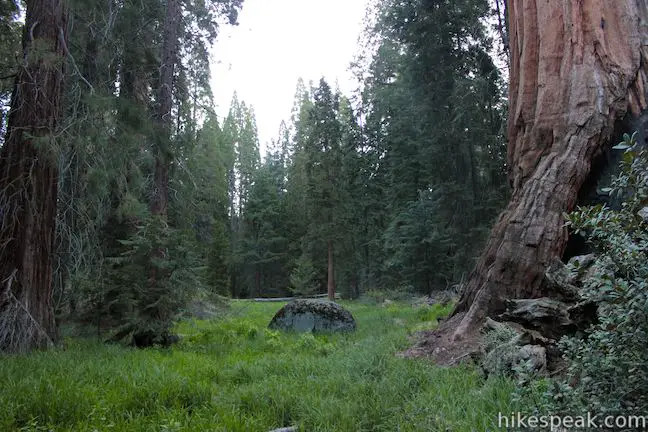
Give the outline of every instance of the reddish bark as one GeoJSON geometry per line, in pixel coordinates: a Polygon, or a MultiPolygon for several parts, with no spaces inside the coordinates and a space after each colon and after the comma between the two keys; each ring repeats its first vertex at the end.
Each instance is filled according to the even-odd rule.
{"type": "Polygon", "coordinates": [[[333,241],[328,239],[328,268],[327,289],[328,299],[332,301],[336,300],[335,299],[335,282],[334,278],[333,245],[333,241]]]}
{"type": "Polygon", "coordinates": [[[12,98],[6,137],[0,156],[0,350],[11,352],[22,352],[51,345],[57,339],[52,300],[52,255],[54,244],[58,175],[56,155],[55,135],[61,112],[61,97],[63,81],[63,66],[66,49],[66,12],[61,0],[34,0],[27,2],[26,22],[23,37],[24,61],[18,73],[12,98]]]}
{"type": "MultiPolygon", "coordinates": [[[[157,121],[159,128],[156,144],[154,148],[155,161],[154,178],[154,189],[150,205],[151,215],[160,216],[164,224],[168,213],[169,195],[170,143],[172,129],[173,87],[174,72],[177,60],[178,42],[178,34],[180,29],[181,9],[179,0],[168,0],[163,30],[162,62],[160,66],[159,95],[157,121]]],[[[158,276],[156,268],[152,267],[150,281],[153,288],[156,284],[158,276]]],[[[161,248],[153,251],[153,256],[157,258],[165,258],[165,251],[161,248]]]]}
{"type": "Polygon", "coordinates": [[[451,342],[471,338],[486,317],[501,311],[504,299],[540,297],[547,294],[543,283],[545,268],[562,255],[567,239],[563,213],[574,209],[579,191],[589,174],[592,161],[609,143],[615,125],[628,111],[637,114],[647,108],[645,92],[648,30],[642,24],[648,17],[647,4],[642,1],[573,0],[565,1],[512,0],[508,3],[511,59],[510,83],[508,169],[513,191],[511,200],[494,227],[487,245],[470,277],[464,294],[454,312],[451,342]]]}

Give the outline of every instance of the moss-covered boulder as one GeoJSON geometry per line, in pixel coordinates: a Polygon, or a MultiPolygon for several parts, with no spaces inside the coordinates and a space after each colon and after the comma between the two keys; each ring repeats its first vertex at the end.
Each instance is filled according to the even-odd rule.
{"type": "Polygon", "coordinates": [[[356,323],[351,313],[340,305],[334,302],[326,300],[298,299],[287,304],[276,313],[269,325],[269,328],[274,329],[304,332],[337,332],[354,331],[356,328],[356,323]]]}

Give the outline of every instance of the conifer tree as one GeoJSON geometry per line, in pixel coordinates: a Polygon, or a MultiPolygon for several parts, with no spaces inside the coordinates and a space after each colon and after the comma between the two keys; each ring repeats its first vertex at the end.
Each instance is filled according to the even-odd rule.
{"type": "Polygon", "coordinates": [[[57,338],[52,295],[52,271],[57,195],[58,168],[56,164],[56,136],[61,118],[61,106],[63,83],[63,68],[67,47],[67,12],[62,0],[40,0],[28,2],[23,39],[23,63],[16,76],[5,140],[0,154],[0,351],[13,353],[51,346],[57,338]]]}

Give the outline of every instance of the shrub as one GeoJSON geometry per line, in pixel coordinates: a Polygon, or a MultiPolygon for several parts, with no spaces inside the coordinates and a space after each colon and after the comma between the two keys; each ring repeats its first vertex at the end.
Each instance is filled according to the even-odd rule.
{"type": "Polygon", "coordinates": [[[606,192],[625,199],[618,212],[603,205],[578,209],[568,216],[568,224],[577,232],[583,232],[597,249],[601,265],[596,266],[583,291],[583,298],[599,302],[599,322],[587,331],[585,339],[565,338],[561,341],[569,366],[566,380],[557,383],[549,395],[556,407],[564,411],[588,411],[611,415],[627,414],[637,412],[644,414],[648,411],[648,357],[648,193],[648,152],[637,150],[635,135],[631,137],[626,134],[623,142],[614,148],[625,150],[621,164],[621,172],[606,192]]]}
{"type": "Polygon", "coordinates": [[[515,330],[507,325],[502,324],[484,333],[481,343],[481,348],[484,355],[482,361],[482,367],[489,374],[501,376],[511,375],[512,367],[515,363],[519,348],[515,340],[518,334],[515,330]]]}
{"type": "Polygon", "coordinates": [[[383,302],[388,299],[388,294],[385,290],[375,289],[370,289],[363,295],[370,304],[379,304],[383,302]]]}

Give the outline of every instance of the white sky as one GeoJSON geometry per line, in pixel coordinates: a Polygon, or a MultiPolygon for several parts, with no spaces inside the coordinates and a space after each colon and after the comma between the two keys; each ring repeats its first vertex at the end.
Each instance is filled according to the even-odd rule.
{"type": "Polygon", "coordinates": [[[298,78],[302,77],[307,84],[310,79],[317,83],[323,75],[334,88],[337,81],[343,94],[349,95],[355,86],[348,68],[350,63],[357,51],[357,40],[362,28],[362,22],[368,0],[244,0],[237,27],[226,26],[221,28],[221,32],[212,51],[212,88],[214,93],[217,112],[222,120],[227,114],[233,93],[237,92],[239,99],[253,106],[256,115],[262,152],[267,142],[276,137],[281,120],[289,120],[298,78]]]}

